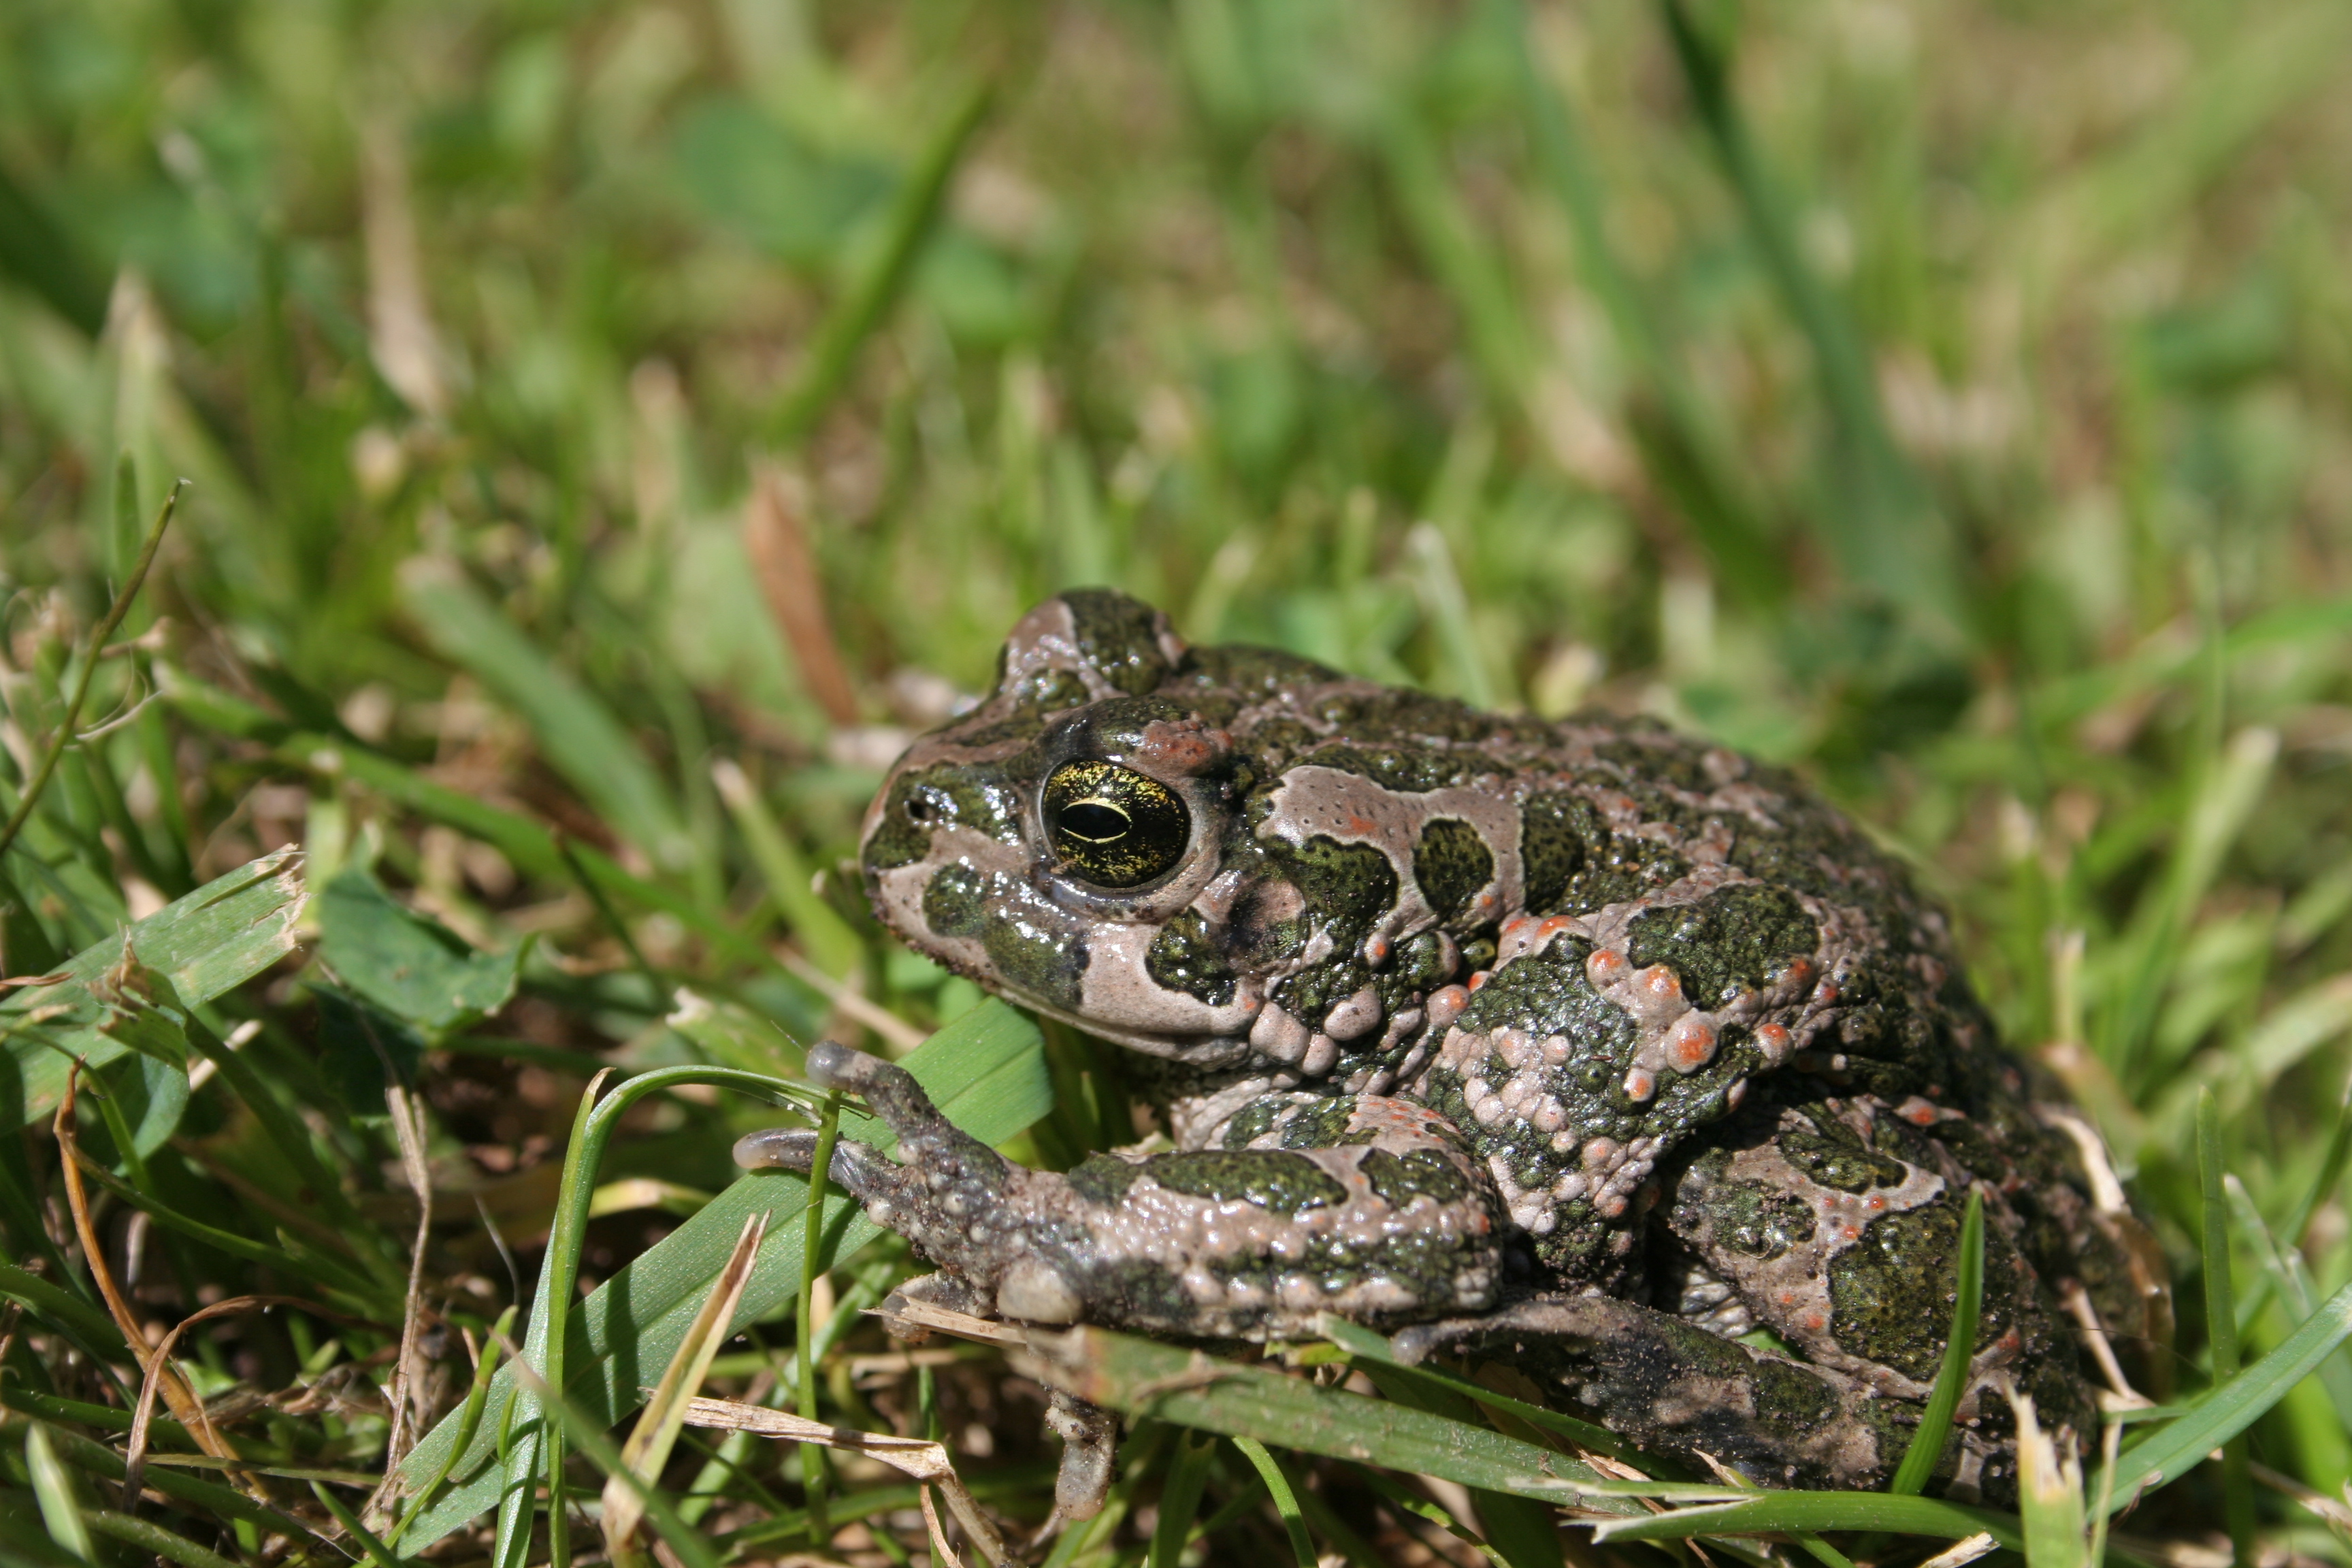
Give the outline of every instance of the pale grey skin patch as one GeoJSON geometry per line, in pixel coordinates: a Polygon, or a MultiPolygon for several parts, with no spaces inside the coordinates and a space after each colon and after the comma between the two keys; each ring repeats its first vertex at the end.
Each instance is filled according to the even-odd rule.
{"type": "MultiPolygon", "coordinates": [[[[921,835],[887,817],[887,786],[866,819],[869,889],[878,915],[908,944],[1007,996],[1163,1062],[1156,1097],[1180,1162],[1236,1145],[1269,1152],[1315,1096],[1370,1141],[1289,1150],[1339,1185],[1339,1198],[1297,1209],[1177,1191],[1150,1176],[1089,1198],[1062,1177],[1014,1169],[930,1197],[866,1163],[867,1204],[1008,1314],[1261,1340],[1305,1333],[1327,1309],[1387,1326],[1418,1318],[1533,1323],[1546,1315],[1530,1290],[1622,1299],[1557,1321],[1613,1324],[1573,1368],[1604,1418],[1674,1447],[1709,1423],[1668,1406],[1704,1396],[1748,1409],[1749,1472],[1766,1483],[1869,1486],[1885,1479],[1885,1420],[1773,1439],[1754,1430],[1812,1376],[1851,1424],[1856,1389],[1907,1409],[1921,1383],[1847,1348],[1828,1283],[1874,1225],[1973,1177],[1998,1225],[2022,1232],[2011,1205],[2040,1203],[2077,1247],[2105,1249],[2109,1333],[2158,1337],[2168,1307],[2160,1268],[2136,1252],[2135,1220],[2097,1195],[2074,1122],[2037,1139],[2046,1089],[2000,1051],[1952,963],[1946,923],[1863,838],[1800,791],[1733,753],[1590,719],[1549,726],[1492,717],[1249,650],[1189,650],[1154,612],[1099,592],[1049,600],[1014,628],[993,696],[913,746],[892,782],[936,768],[1006,807],[986,831],[959,823],[921,835]],[[1824,1221],[1810,1248],[1759,1265],[1716,1247],[1703,1205],[1680,1233],[1667,1192],[1728,1117],[1810,1100],[1863,1127],[1918,1127],[1934,1157],[1866,1200],[1815,1183],[1769,1144],[1737,1154],[1739,1180],[1808,1205],[1824,1221]],[[1181,798],[1190,835],[1164,873],[1128,889],[1094,885],[1051,848],[1039,788],[1083,744],[1181,798]],[[1072,1002],[1042,995],[997,966],[983,938],[933,931],[924,893],[952,868],[1020,896],[981,920],[1059,921],[1085,959],[1072,1002]],[[1673,962],[1633,958],[1662,916],[1767,887],[1808,921],[1809,949],[1749,952],[1736,918],[1720,953],[1668,943],[1673,962]],[[1580,880],[1559,904],[1528,910],[1528,803],[1539,795],[1584,802],[1580,880]],[[1415,879],[1416,846],[1434,819],[1469,824],[1491,868],[1460,913],[1444,921],[1415,879]],[[1424,1152],[1470,1184],[1458,1198],[1380,1194],[1367,1176],[1366,1150],[1424,1152]],[[1814,1363],[1723,1362],[1703,1346],[1766,1325],[1814,1363]],[[1969,1170],[1933,1131],[1947,1118],[2000,1131],[1970,1145],[1991,1167],[1969,1170]],[[1367,846],[1387,865],[1392,898],[1331,870],[1367,846]],[[1381,776],[1303,759],[1329,743],[1403,771],[1381,776]],[[1690,964],[1739,979],[1725,994],[1685,994],[1690,964]],[[1094,724],[1142,693],[1160,704],[1142,723],[1094,724]],[[1423,1105],[1447,1094],[1459,1125],[1423,1105]],[[1492,944],[1475,974],[1463,949],[1492,944]],[[1317,998],[1297,1014],[1275,996],[1317,998]]],[[[2004,1439],[1991,1427],[1958,1444],[1954,1483],[2003,1488],[2004,1439]]],[[[2087,1388],[2067,1369],[2044,1403],[2087,1408],[2087,1388]]],[[[1949,1309],[1925,1290],[1893,1314],[1923,1322],[1949,1309]]],[[[2014,1373],[2067,1349],[2044,1333],[2014,1373]]],[[[901,1138],[941,1136],[901,1106],[901,1138]]]]}

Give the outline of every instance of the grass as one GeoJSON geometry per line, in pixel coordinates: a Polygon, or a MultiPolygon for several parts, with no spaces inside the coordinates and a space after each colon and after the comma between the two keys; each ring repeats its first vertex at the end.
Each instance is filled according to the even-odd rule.
{"type": "Polygon", "coordinates": [[[782,1177],[735,1184],[728,1144],[782,1118],[804,1044],[826,1033],[904,1054],[969,1127],[1054,1167],[1133,1135],[1115,1056],[1012,1013],[883,941],[836,866],[897,739],[984,683],[1003,630],[1055,587],[1108,581],[1164,605],[1194,639],[1250,638],[1498,706],[1644,710],[1810,772],[1953,906],[1968,961],[2012,1040],[2069,1082],[2128,1171],[2168,1253],[2182,1321],[2161,1409],[2044,1450],[2023,1516],[1987,1521],[1931,1497],[1752,1497],[1659,1478],[1506,1390],[1407,1373],[1360,1332],[1290,1352],[1307,1373],[1198,1369],[1163,1345],[1099,1334],[1077,1376],[1131,1415],[1106,1513],[1036,1551],[1051,1563],[1659,1561],[1704,1529],[1712,1558],[1913,1563],[1979,1527],[2045,1565],[2105,1549],[2141,1561],[2352,1561],[2345,1090],[2352,1066],[2352,315],[2347,14],[2322,0],[2020,6],[1103,4],[283,5],[257,0],[20,0],[0,11],[0,1542],[26,1563],[539,1563],[604,1555],[596,1500],[640,1388],[659,1382],[750,1215],[771,1216],[707,1394],[948,1447],[971,1492],[917,1487],[871,1457],[688,1424],[632,1494],[678,1561],[907,1563],[979,1508],[1022,1542],[1053,1503],[1039,1346],[893,1346],[861,1313],[915,1266],[901,1244],[782,1177]],[[175,1344],[136,1441],[148,1342],[208,1307],[175,1344]],[[141,550],[178,479],[188,479],[140,593],[141,550]],[[542,1505],[551,1450],[569,1512],[542,1505]]]}

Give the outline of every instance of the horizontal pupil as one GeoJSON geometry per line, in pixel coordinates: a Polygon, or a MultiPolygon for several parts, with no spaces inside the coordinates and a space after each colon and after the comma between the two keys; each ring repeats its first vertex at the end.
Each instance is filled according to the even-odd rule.
{"type": "Polygon", "coordinates": [[[1059,816],[1059,827],[1072,837],[1092,843],[1108,843],[1125,836],[1131,825],[1127,814],[1117,806],[1100,801],[1079,801],[1065,808],[1059,816]]]}

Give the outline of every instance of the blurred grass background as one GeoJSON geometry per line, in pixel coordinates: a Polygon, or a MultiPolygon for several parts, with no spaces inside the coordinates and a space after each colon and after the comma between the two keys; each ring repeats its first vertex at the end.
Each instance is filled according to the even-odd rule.
{"type": "MultiPolygon", "coordinates": [[[[1253,639],[1500,708],[1646,710],[1812,773],[1954,904],[1975,973],[2011,1036],[2071,1080],[2139,1181],[2179,1269],[2184,1382],[2204,1376],[2192,1102],[2214,1090],[2237,1178],[2250,1353],[2291,1328],[2259,1221],[2328,1289],[2352,1273],[2331,1128],[2352,1022],[2352,13],[2328,0],[1601,6],[1178,0],[1171,5],[15,0],[0,11],[0,541],[11,805],[60,720],[61,694],[173,476],[194,480],[58,776],[5,861],[5,972],[24,977],[281,843],[303,846],[314,888],[359,867],[478,948],[518,954],[514,1000],[412,1025],[394,1078],[420,1086],[448,1322],[484,1324],[529,1279],[579,1079],[598,1062],[793,1062],[755,1021],[901,1047],[978,997],[879,939],[833,867],[895,747],[986,682],[998,638],[1024,606],[1060,586],[1108,582],[1164,605],[1193,640],[1253,639]],[[720,996],[726,1030],[665,1026],[678,983],[720,996]],[[522,1274],[500,1263],[473,1197],[516,1226],[522,1274]]],[[[373,1056],[352,1068],[316,972],[289,968],[211,1005],[311,1129],[318,1154],[404,1259],[404,1179],[373,1056]]],[[[756,1111],[671,1100],[617,1144],[587,1271],[602,1278],[727,1178],[725,1143],[756,1111]]],[[[278,1388],[398,1343],[378,1325],[323,1344],[297,1321],[223,1320],[204,1354],[214,1388],[278,1388]]],[[[226,1226],[249,1119],[221,1080],[150,1173],[226,1226]]],[[[2256,1460],[2328,1495],[2352,1478],[2345,1406],[2311,1383],[2255,1428],[2256,1460]]],[[[1024,1148],[1055,1164],[1121,1134],[1114,1065],[1059,1040],[1062,1102],[1024,1148]]],[[[26,1132],[9,1251],[70,1273],[45,1133],[26,1132]]],[[[159,1321],[268,1274],[193,1245],[148,1275],[159,1321]]],[[[381,1467],[383,1423],[352,1414],[275,1417],[285,1450],[381,1467]]],[[[2270,1495],[2265,1549],[2347,1556],[2310,1511],[2270,1495]]],[[[978,1376],[945,1394],[985,1438],[998,1395],[978,1376]]],[[[2210,1479],[2164,1518],[2191,1538],[2219,1517],[2210,1479]]],[[[0,1377],[60,1378],[17,1337],[0,1377]]],[[[1453,1550],[1393,1510],[1396,1552],[1453,1550]]]]}

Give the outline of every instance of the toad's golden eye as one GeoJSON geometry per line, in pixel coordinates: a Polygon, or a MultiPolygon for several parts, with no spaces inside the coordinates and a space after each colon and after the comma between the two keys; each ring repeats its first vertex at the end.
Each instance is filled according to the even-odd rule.
{"type": "Polygon", "coordinates": [[[1139,886],[1167,873],[1183,858],[1190,837],[1190,813],[1179,795],[1159,781],[1112,763],[1096,760],[1067,763],[1048,777],[1042,797],[1042,816],[1052,848],[1066,868],[1088,881],[1105,887],[1123,889],[1139,886]]]}

